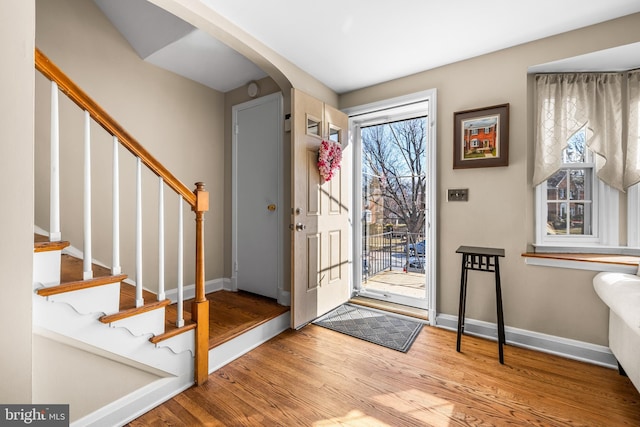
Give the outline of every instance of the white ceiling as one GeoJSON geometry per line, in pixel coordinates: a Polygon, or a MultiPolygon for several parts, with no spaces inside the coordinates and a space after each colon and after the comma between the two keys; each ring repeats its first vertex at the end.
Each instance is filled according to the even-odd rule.
{"type": "MultiPolygon", "coordinates": [[[[315,0],[199,0],[338,93],[343,93],[531,41],[634,13],[640,12],[640,0],[540,0],[525,3],[511,0],[450,0],[446,1],[406,0],[315,0]]],[[[93,0],[145,60],[224,92],[267,75],[252,63],[210,36],[143,0],[93,0]]],[[[634,62],[633,67],[640,66],[638,45],[617,57],[625,63],[634,62]]],[[[610,65],[610,56],[601,54],[600,58],[610,65]]],[[[565,61],[561,66],[565,68],[574,67],[565,61]]]]}

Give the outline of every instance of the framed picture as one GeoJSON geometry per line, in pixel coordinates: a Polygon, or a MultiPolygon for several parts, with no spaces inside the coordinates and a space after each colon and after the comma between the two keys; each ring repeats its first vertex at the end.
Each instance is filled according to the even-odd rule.
{"type": "Polygon", "coordinates": [[[454,112],[454,150],[453,169],[485,167],[508,166],[509,126],[509,103],[494,106],[458,112],[454,112]]]}

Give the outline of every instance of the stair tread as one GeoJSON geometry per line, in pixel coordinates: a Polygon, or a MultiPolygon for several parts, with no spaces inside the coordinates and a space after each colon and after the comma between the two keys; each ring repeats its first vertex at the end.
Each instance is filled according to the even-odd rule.
{"type": "Polygon", "coordinates": [[[156,344],[188,331],[196,328],[197,324],[191,321],[186,321],[184,326],[180,327],[175,326],[175,324],[171,324],[171,328],[166,323],[165,328],[165,333],[154,336],[149,339],[150,342],[156,344]]]}
{"type": "Polygon", "coordinates": [[[38,234],[34,234],[34,252],[43,252],[61,250],[69,246],[71,242],[65,241],[59,241],[53,242],[49,241],[49,238],[50,237],[38,234]]]}
{"type": "Polygon", "coordinates": [[[38,295],[43,296],[57,295],[58,294],[92,288],[93,287],[120,282],[126,279],[127,275],[117,275],[113,276],[102,276],[91,279],[68,282],[58,285],[39,289],[36,291],[38,295]]]}
{"type": "Polygon", "coordinates": [[[103,323],[109,323],[124,319],[143,313],[158,309],[163,308],[171,304],[171,301],[167,299],[164,300],[147,303],[140,307],[134,307],[121,310],[117,313],[112,314],[103,316],[99,319],[103,323]]]}

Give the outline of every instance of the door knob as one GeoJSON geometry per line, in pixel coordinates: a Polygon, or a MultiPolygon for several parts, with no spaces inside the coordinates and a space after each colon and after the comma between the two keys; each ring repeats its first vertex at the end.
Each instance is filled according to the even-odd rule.
{"type": "Polygon", "coordinates": [[[296,229],[296,231],[301,231],[305,229],[306,229],[306,225],[305,225],[301,223],[297,223],[295,227],[296,229]]]}
{"type": "Polygon", "coordinates": [[[274,204],[269,204],[267,207],[268,210],[272,212],[276,210],[276,205],[274,204]]]}

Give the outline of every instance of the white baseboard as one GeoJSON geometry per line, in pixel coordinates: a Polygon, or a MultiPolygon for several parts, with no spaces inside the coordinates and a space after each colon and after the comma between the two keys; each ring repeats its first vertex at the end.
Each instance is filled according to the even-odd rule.
{"type": "Polygon", "coordinates": [[[124,397],[117,400],[82,418],[70,423],[71,427],[89,426],[100,427],[124,425],[132,421],[147,412],[189,388],[193,385],[193,372],[179,377],[163,378],[137,390],[124,397]]]}
{"type": "MultiPolygon", "coordinates": [[[[507,344],[556,355],[613,369],[617,369],[617,361],[608,347],[521,329],[510,327],[505,327],[505,335],[507,344]]],[[[465,334],[481,337],[497,341],[497,324],[465,318],[465,334]]],[[[436,326],[451,330],[457,331],[458,316],[443,314],[438,314],[436,318],[436,326]]],[[[464,348],[464,337],[462,345],[464,348]]]]}
{"type": "MultiPolygon", "coordinates": [[[[205,282],[205,294],[206,294],[226,289],[226,283],[230,279],[219,278],[211,280],[205,282]]],[[[194,284],[183,287],[183,296],[184,300],[195,298],[195,284],[194,284]]],[[[170,299],[172,303],[177,303],[177,290],[176,288],[166,291],[165,295],[167,299],[170,299]]]]}

